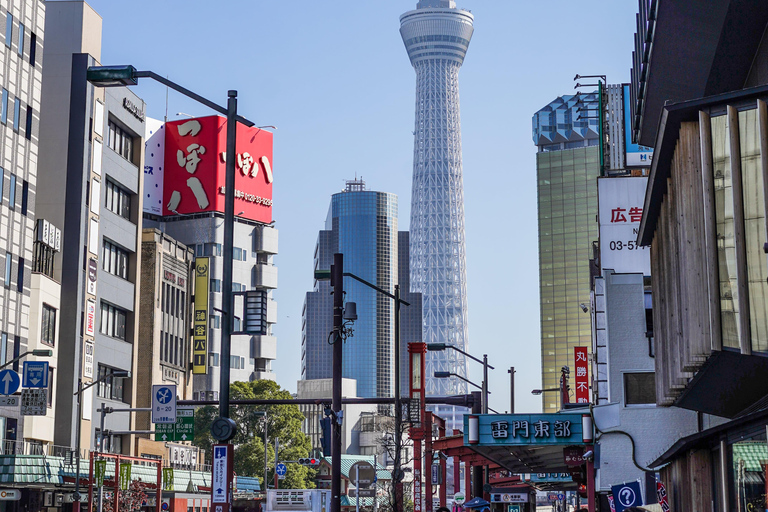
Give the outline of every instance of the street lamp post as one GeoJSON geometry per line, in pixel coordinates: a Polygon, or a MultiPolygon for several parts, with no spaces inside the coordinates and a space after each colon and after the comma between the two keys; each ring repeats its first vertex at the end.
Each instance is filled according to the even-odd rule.
{"type": "MultiPolygon", "coordinates": [[[[487,362],[487,354],[484,354],[482,360],[477,358],[457,347],[456,346],[444,343],[427,343],[426,345],[428,351],[442,351],[449,348],[456,351],[473,360],[483,365],[483,369],[482,396],[483,403],[482,410],[483,415],[488,413],[488,394],[491,394],[488,390],[488,369],[496,369],[487,362]]],[[[468,382],[466,379],[456,374],[451,374],[468,382]]],[[[437,373],[447,373],[445,372],[435,372],[435,377],[440,378],[446,378],[444,377],[437,377],[437,373]]]]}
{"type": "Polygon", "coordinates": [[[530,392],[534,395],[540,395],[546,392],[552,392],[559,391],[561,394],[561,409],[565,404],[569,404],[569,394],[568,377],[570,370],[568,366],[563,366],[561,369],[561,373],[560,386],[556,388],[542,389],[534,389],[530,392]]]}
{"type": "MultiPolygon", "coordinates": [[[[132,375],[130,371],[118,370],[111,373],[103,375],[89,384],[84,386],[81,378],[78,379],[78,391],[74,394],[77,398],[76,438],[76,454],[75,489],[74,498],[75,504],[75,512],[79,512],[81,500],[80,489],[80,475],[81,441],[82,401],[82,393],[86,390],[98,384],[107,380],[112,380],[112,385],[115,378],[128,378],[132,375]]],[[[102,419],[99,442],[99,451],[103,451],[104,426],[103,422],[104,416],[102,412],[102,419]]],[[[103,410],[106,404],[102,404],[103,410]]],[[[103,496],[100,491],[100,499],[103,496]]],[[[101,510],[101,500],[99,507],[101,510]]]]}
{"type": "Polygon", "coordinates": [[[27,351],[13,359],[1,365],[0,366],[0,370],[15,363],[19,361],[28,355],[31,355],[39,357],[52,357],[53,353],[52,349],[33,349],[35,350],[27,351]]]}
{"type": "MultiPolygon", "coordinates": [[[[411,306],[408,302],[400,298],[400,288],[397,284],[393,294],[349,272],[343,272],[343,254],[337,253],[334,256],[334,263],[330,270],[316,270],[313,277],[317,280],[330,280],[334,295],[333,314],[333,372],[332,411],[333,415],[332,452],[331,512],[341,512],[341,415],[342,399],[341,395],[343,352],[342,342],[343,316],[343,277],[349,277],[394,300],[395,309],[394,358],[395,435],[393,481],[396,497],[402,498],[401,446],[402,442],[402,411],[400,381],[400,311],[401,305],[411,306]]],[[[400,504],[396,498],[393,508],[394,512],[398,512],[400,504]]]]}
{"type": "Polygon", "coordinates": [[[150,78],[226,116],[227,120],[226,147],[227,154],[226,163],[223,264],[222,279],[222,313],[224,317],[221,340],[220,363],[219,417],[214,421],[211,428],[213,436],[221,442],[228,442],[235,434],[236,425],[230,417],[230,381],[231,337],[234,327],[232,292],[235,171],[236,139],[237,122],[242,123],[250,128],[256,124],[237,114],[237,91],[229,89],[227,106],[223,107],[151,71],[139,71],[129,65],[121,66],[92,66],[87,69],[87,78],[93,85],[103,87],[136,85],[139,78],[150,78]]]}

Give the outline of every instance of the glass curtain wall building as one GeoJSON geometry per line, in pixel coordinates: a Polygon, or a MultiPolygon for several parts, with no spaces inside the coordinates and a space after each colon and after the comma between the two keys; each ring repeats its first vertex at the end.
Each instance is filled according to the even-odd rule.
{"type": "MultiPolygon", "coordinates": [[[[423,0],[418,2],[417,9],[402,14],[400,32],[417,77],[416,85],[413,174],[410,228],[411,289],[423,295],[423,340],[427,343],[446,343],[467,351],[468,338],[462,161],[458,73],[464,60],[473,32],[473,16],[468,11],[457,9],[454,0],[423,0]]],[[[436,379],[431,376],[436,371],[450,371],[467,378],[466,359],[456,351],[447,350],[439,352],[428,352],[426,363],[426,394],[431,395],[449,395],[467,393],[467,385],[459,379],[436,379]]],[[[436,411],[452,422],[451,413],[436,411]]]]}
{"type": "MultiPolygon", "coordinates": [[[[590,305],[590,261],[593,257],[593,248],[598,241],[597,202],[597,178],[600,174],[598,140],[598,118],[599,98],[597,93],[559,97],[533,115],[533,139],[538,148],[537,161],[541,325],[542,389],[554,389],[560,387],[560,371],[563,366],[573,367],[573,348],[577,346],[591,346],[591,316],[582,310],[582,304],[590,305]]],[[[542,394],[543,412],[556,412],[560,407],[560,392],[550,391],[542,394]]]]}
{"type": "MultiPolygon", "coordinates": [[[[314,259],[315,269],[329,269],[335,252],[344,254],[344,269],[393,294],[399,272],[398,240],[408,241],[398,232],[398,209],[397,196],[393,194],[366,190],[363,180],[348,181],[344,191],[333,195],[324,230],[319,233],[314,259]]],[[[347,276],[344,280],[345,301],[356,302],[358,319],[352,324],[353,334],[344,344],[343,377],[357,380],[357,395],[361,397],[390,397],[394,395],[394,302],[389,298],[347,276]]],[[[332,378],[331,347],[328,342],[332,326],[332,299],[329,281],[315,281],[314,290],[306,295],[303,313],[302,331],[302,380],[332,378]]],[[[411,339],[414,330],[410,324],[415,316],[410,312],[401,315],[402,351],[407,353],[406,343],[420,339],[411,339]]],[[[413,305],[402,309],[418,308],[419,302],[413,294],[403,293],[401,297],[413,305]]]]}

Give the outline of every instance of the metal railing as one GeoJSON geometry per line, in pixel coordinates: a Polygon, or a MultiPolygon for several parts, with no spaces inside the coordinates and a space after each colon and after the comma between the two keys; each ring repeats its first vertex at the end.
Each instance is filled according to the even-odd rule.
{"type": "MultiPolygon", "coordinates": [[[[26,440],[28,439],[16,440],[5,439],[0,442],[0,455],[37,455],[62,457],[66,459],[72,459],[73,464],[76,457],[75,451],[72,447],[55,445],[36,440],[26,440]]],[[[89,449],[81,449],[81,457],[87,459],[89,453],[89,449]]]]}

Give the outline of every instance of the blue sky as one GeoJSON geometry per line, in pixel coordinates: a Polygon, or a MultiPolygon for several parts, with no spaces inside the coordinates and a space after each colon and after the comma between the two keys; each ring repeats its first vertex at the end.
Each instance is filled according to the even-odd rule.
{"type": "MultiPolygon", "coordinates": [[[[331,194],[342,190],[345,180],[361,175],[369,188],[399,194],[401,231],[408,228],[412,166],[415,76],[399,35],[399,15],[416,7],[416,0],[371,1],[247,0],[200,1],[90,0],[103,19],[102,64],[129,64],[158,73],[224,105],[228,88],[239,90],[239,113],[261,125],[276,125],[274,152],[274,216],[279,231],[279,287],[275,294],[278,304],[278,359],[272,364],[280,385],[294,391],[300,375],[301,310],[304,295],[312,285],[312,257],[318,230],[322,229],[331,194]]],[[[475,32],[460,76],[469,302],[469,351],[479,357],[486,352],[492,365],[490,406],[501,412],[509,409],[509,366],[516,366],[516,411],[539,412],[542,402],[529,391],[540,386],[540,361],[535,151],[531,138],[531,115],[559,95],[573,93],[574,74],[606,74],[610,83],[628,82],[637,2],[609,0],[562,1],[462,0],[457,3],[475,14],[475,32]]],[[[150,81],[134,89],[147,102],[150,117],[175,119],[177,112],[209,116],[210,110],[172,93],[166,108],[166,90],[150,81]]],[[[469,377],[479,383],[482,368],[472,363],[469,377]]]]}

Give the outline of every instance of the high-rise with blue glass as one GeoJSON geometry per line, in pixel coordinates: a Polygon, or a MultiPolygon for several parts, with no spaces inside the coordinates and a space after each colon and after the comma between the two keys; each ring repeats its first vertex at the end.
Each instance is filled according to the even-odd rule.
{"type": "MultiPolygon", "coordinates": [[[[401,361],[407,361],[406,343],[420,340],[421,313],[419,296],[408,292],[401,265],[405,265],[407,275],[408,260],[399,258],[400,245],[408,243],[408,233],[398,233],[398,210],[397,195],[367,190],[362,180],[348,181],[345,190],[332,196],[325,227],[319,234],[314,256],[314,269],[330,269],[335,252],[344,254],[344,269],[392,294],[396,284],[400,284],[403,292],[401,297],[412,305],[401,309],[401,361]]],[[[394,395],[394,301],[347,276],[344,280],[345,302],[356,302],[358,319],[352,324],[353,334],[345,341],[343,359],[343,377],[357,379],[357,395],[361,397],[390,397],[394,395]]],[[[332,325],[332,297],[329,281],[315,281],[313,291],[307,293],[303,309],[302,336],[302,380],[332,378],[332,351],[329,342],[332,325]]]]}
{"type": "MultiPolygon", "coordinates": [[[[470,12],[457,8],[454,0],[420,0],[416,9],[402,14],[400,32],[417,78],[416,85],[413,173],[410,228],[410,251],[411,289],[423,295],[423,340],[427,343],[445,343],[466,351],[468,340],[466,273],[462,161],[458,73],[464,60],[473,32],[473,17],[470,12]]],[[[436,379],[432,377],[435,371],[449,371],[467,378],[466,358],[454,350],[445,350],[440,352],[428,352],[426,391],[428,395],[449,395],[467,392],[466,384],[458,379],[436,379]]],[[[454,424],[452,415],[437,411],[454,424]]]]}

